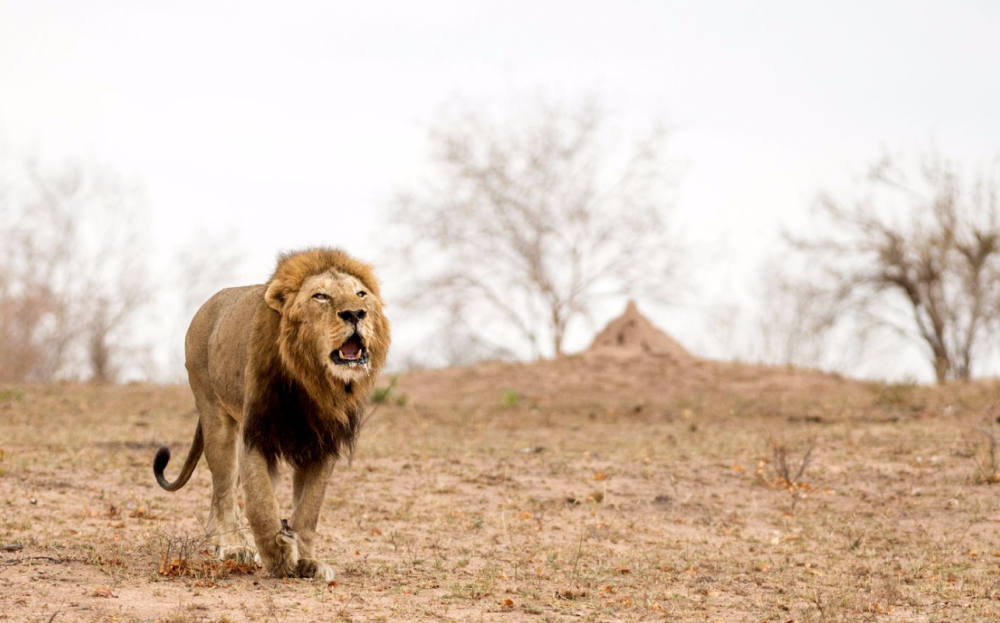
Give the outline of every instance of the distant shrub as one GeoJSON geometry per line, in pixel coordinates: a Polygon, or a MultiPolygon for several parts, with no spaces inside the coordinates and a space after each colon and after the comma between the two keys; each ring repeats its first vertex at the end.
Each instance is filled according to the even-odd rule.
{"type": "Polygon", "coordinates": [[[759,467],[757,477],[762,483],[774,489],[785,490],[790,494],[791,511],[795,509],[796,503],[811,491],[811,487],[804,479],[805,473],[812,460],[816,442],[810,440],[805,450],[800,454],[798,459],[794,458],[792,448],[770,436],[767,440],[771,456],[768,465],[773,476],[769,479],[764,478],[763,472],[759,467]]]}
{"type": "Polygon", "coordinates": [[[386,387],[377,387],[373,389],[371,396],[371,401],[376,404],[388,403],[393,388],[391,384],[386,387]]]}
{"type": "Polygon", "coordinates": [[[408,396],[404,393],[396,393],[397,376],[392,376],[387,386],[383,387],[377,387],[373,389],[370,398],[374,404],[381,404],[394,403],[399,406],[405,406],[408,402],[408,396]]]}

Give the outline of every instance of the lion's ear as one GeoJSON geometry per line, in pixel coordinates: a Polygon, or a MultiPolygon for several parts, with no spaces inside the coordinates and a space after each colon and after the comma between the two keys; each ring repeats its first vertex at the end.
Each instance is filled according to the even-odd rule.
{"type": "Polygon", "coordinates": [[[264,295],[265,301],[269,307],[280,313],[283,312],[284,304],[289,294],[288,288],[278,280],[273,280],[268,286],[264,295]]]}

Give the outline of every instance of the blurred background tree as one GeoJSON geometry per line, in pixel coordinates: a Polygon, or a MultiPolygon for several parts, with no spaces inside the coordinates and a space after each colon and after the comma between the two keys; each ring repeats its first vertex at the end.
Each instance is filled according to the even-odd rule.
{"type": "Polygon", "coordinates": [[[797,290],[809,314],[796,329],[816,335],[850,322],[857,330],[887,329],[921,346],[938,382],[972,377],[976,364],[992,349],[1000,317],[1000,228],[997,166],[990,167],[975,176],[966,175],[957,164],[934,150],[909,160],[885,156],[869,169],[860,198],[844,201],[824,192],[818,199],[811,231],[822,232],[811,236],[788,236],[793,247],[804,261],[805,272],[797,277],[797,290]]]}
{"type": "Polygon", "coordinates": [[[680,250],[667,219],[672,181],[663,158],[664,131],[657,129],[621,150],[610,139],[606,115],[594,102],[571,109],[543,104],[528,112],[500,119],[470,109],[442,119],[429,132],[433,171],[421,187],[396,196],[389,220],[402,244],[392,247],[410,280],[402,299],[413,308],[447,313],[446,323],[457,318],[476,318],[475,326],[449,326],[451,335],[466,334],[477,353],[503,355],[517,349],[496,334],[512,335],[535,357],[564,355],[567,330],[603,301],[639,295],[646,300],[667,302],[679,280],[680,250]]]}
{"type": "Polygon", "coordinates": [[[4,169],[0,207],[0,334],[0,381],[43,381],[61,377],[86,378],[98,382],[114,382],[122,369],[148,354],[148,347],[137,338],[136,315],[149,301],[149,277],[145,231],[146,204],[141,188],[114,172],[77,162],[52,166],[32,158],[4,169]]]}

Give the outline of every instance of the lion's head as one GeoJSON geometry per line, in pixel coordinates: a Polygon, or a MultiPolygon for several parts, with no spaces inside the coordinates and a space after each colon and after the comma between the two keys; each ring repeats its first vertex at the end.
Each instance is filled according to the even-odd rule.
{"type": "Polygon", "coordinates": [[[389,324],[384,312],[378,284],[370,266],[338,250],[319,248],[281,256],[265,291],[265,303],[281,315],[278,343],[281,358],[286,367],[307,384],[321,379],[327,383],[358,384],[363,389],[374,382],[386,359],[390,338],[389,324]]]}

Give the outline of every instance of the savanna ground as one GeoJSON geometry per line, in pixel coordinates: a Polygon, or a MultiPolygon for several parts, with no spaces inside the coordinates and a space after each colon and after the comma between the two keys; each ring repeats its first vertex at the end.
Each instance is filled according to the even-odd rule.
{"type": "MultiPolygon", "coordinates": [[[[664,359],[597,360],[583,356],[542,365],[498,364],[402,376],[366,426],[352,464],[337,466],[320,523],[319,552],[338,572],[333,584],[265,578],[260,571],[211,562],[202,537],[212,487],[203,462],[186,488],[172,495],[155,486],[151,460],[160,442],[170,443],[175,457],[167,476],[174,477],[195,429],[193,402],[186,387],[136,385],[107,387],[72,384],[0,388],[0,620],[87,621],[515,621],[979,621],[1000,619],[1000,486],[989,456],[989,430],[997,421],[1000,384],[990,381],[934,387],[861,383],[807,372],[706,362],[681,367],[664,359]]],[[[290,493],[286,474],[281,495],[286,506],[290,493]]]]}

